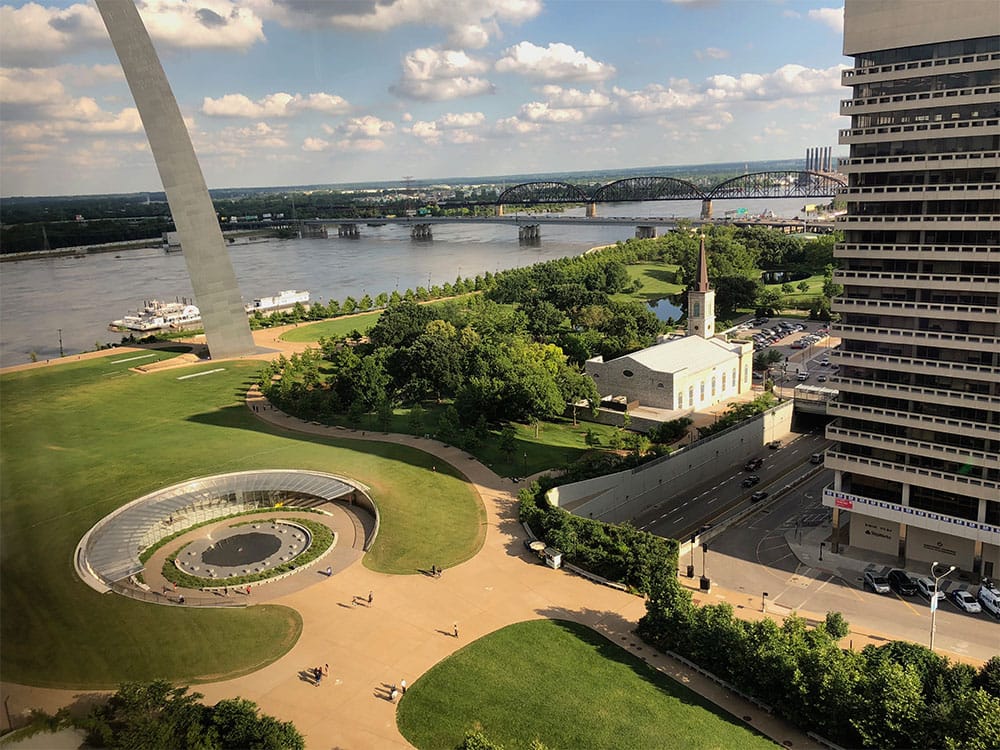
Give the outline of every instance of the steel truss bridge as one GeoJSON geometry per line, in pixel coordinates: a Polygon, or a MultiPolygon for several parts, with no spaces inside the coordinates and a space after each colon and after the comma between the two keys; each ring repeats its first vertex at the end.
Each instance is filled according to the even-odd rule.
{"type": "Polygon", "coordinates": [[[621,179],[589,190],[577,185],[556,181],[527,182],[505,189],[496,200],[501,215],[504,205],[528,206],[546,204],[585,203],[588,207],[588,216],[596,216],[596,203],[609,203],[678,200],[700,200],[702,204],[702,218],[712,218],[711,203],[713,199],[766,198],[809,198],[832,197],[847,184],[846,178],[838,173],[788,170],[750,173],[729,179],[705,190],[691,182],[677,178],[644,176],[621,179]]]}

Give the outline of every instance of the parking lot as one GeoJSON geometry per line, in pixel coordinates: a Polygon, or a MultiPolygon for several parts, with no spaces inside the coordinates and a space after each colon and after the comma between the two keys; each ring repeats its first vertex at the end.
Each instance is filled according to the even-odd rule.
{"type": "Polygon", "coordinates": [[[839,367],[830,357],[831,352],[839,346],[839,340],[830,336],[829,324],[823,322],[795,319],[771,318],[756,318],[731,329],[731,334],[749,336],[753,340],[755,354],[768,351],[776,351],[782,355],[783,360],[773,363],[766,372],[758,371],[754,374],[755,380],[760,383],[770,377],[778,387],[793,387],[798,384],[823,385],[831,381],[839,367]]]}

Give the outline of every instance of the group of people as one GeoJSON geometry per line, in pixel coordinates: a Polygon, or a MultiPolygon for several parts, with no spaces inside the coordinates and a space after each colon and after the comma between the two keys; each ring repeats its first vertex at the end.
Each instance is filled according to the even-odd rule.
{"type": "Polygon", "coordinates": [[[329,664],[325,664],[321,667],[318,666],[313,668],[312,672],[314,677],[315,683],[318,687],[321,683],[323,678],[329,675],[329,664]]]}

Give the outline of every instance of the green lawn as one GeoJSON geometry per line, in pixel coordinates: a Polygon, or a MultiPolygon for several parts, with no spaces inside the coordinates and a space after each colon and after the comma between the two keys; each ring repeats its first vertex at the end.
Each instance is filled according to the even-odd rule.
{"type": "Polygon", "coordinates": [[[316,342],[322,337],[343,338],[356,329],[363,334],[373,327],[383,312],[377,311],[339,317],[311,323],[300,323],[298,327],[288,330],[280,336],[282,340],[299,343],[305,342],[309,343],[316,342]]]}
{"type": "MultiPolygon", "coordinates": [[[[500,476],[525,476],[549,469],[560,468],[575,461],[590,449],[585,442],[586,431],[590,428],[598,437],[602,446],[607,446],[615,427],[579,420],[575,427],[571,419],[557,418],[549,421],[540,422],[537,438],[533,426],[513,422],[517,431],[516,446],[512,454],[503,453],[499,447],[499,429],[490,430],[488,438],[479,446],[464,448],[500,476]]],[[[425,404],[422,426],[418,432],[410,424],[411,408],[395,408],[387,431],[394,433],[428,435],[436,435],[438,418],[445,406],[425,404]]],[[[374,412],[363,416],[356,429],[380,433],[374,412]]],[[[353,428],[344,414],[324,420],[332,424],[353,428]]]]}
{"type": "Polygon", "coordinates": [[[641,280],[643,286],[639,291],[634,293],[613,295],[613,299],[620,301],[633,301],[650,302],[673,296],[682,292],[686,289],[686,285],[673,283],[673,273],[680,267],[676,265],[657,263],[642,263],[625,266],[631,278],[641,280]]]}
{"type": "MultiPolygon", "coordinates": [[[[822,294],[823,285],[825,280],[823,274],[819,274],[792,282],[793,292],[789,294],[782,292],[783,300],[789,303],[802,302],[811,302],[814,297],[822,294]],[[808,290],[804,292],[799,290],[798,285],[803,281],[807,282],[809,286],[808,290]]],[[[780,292],[782,284],[765,284],[766,288],[776,290],[780,292]]]]}
{"type": "Polygon", "coordinates": [[[398,705],[397,720],[402,735],[420,750],[452,749],[458,745],[468,730],[479,729],[489,738],[512,750],[526,749],[535,738],[553,750],[576,750],[632,748],[682,748],[686,750],[774,748],[774,743],[687,688],[666,677],[585,626],[570,622],[542,620],[514,624],[478,640],[431,668],[411,686],[398,705]]]}
{"type": "Polygon", "coordinates": [[[449,568],[475,555],[484,540],[485,509],[466,481],[439,462],[435,473],[428,470],[434,460],[426,453],[388,444],[306,437],[296,433],[269,430],[240,403],[259,365],[253,362],[208,363],[149,375],[132,374],[127,368],[148,360],[114,363],[130,356],[116,351],[108,357],[6,374],[0,378],[3,412],[0,461],[0,561],[3,577],[0,593],[0,678],[29,684],[84,688],[112,687],[120,681],[160,678],[187,682],[223,679],[256,669],[283,655],[297,640],[301,626],[298,614],[285,607],[258,606],[236,611],[168,608],[96,593],[78,580],[71,561],[78,540],[97,520],[115,508],[154,489],[202,475],[256,468],[303,468],[352,476],[370,487],[381,513],[381,532],[364,564],[389,573],[413,573],[433,562],[449,568]],[[177,376],[221,368],[225,370],[183,381],[177,376]]]}

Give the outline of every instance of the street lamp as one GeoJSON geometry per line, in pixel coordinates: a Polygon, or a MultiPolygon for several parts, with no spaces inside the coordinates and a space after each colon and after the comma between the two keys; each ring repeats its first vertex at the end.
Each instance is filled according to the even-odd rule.
{"type": "Polygon", "coordinates": [[[62,338],[62,329],[59,327],[58,332],[59,342],[60,358],[64,357],[63,343],[62,338]]]}
{"type": "Polygon", "coordinates": [[[761,611],[762,613],[766,611],[766,598],[770,595],[766,591],[762,593],[762,600],[761,611]]]}
{"type": "Polygon", "coordinates": [[[935,568],[939,565],[939,561],[934,561],[929,569],[934,580],[933,594],[930,602],[931,612],[930,641],[930,650],[934,651],[934,645],[936,621],[936,612],[938,608],[938,584],[940,580],[948,575],[956,569],[956,565],[951,565],[947,571],[939,576],[935,574],[935,568]]]}
{"type": "Polygon", "coordinates": [[[823,561],[823,550],[825,546],[825,542],[821,542],[819,546],[819,561],[823,561]]]}

